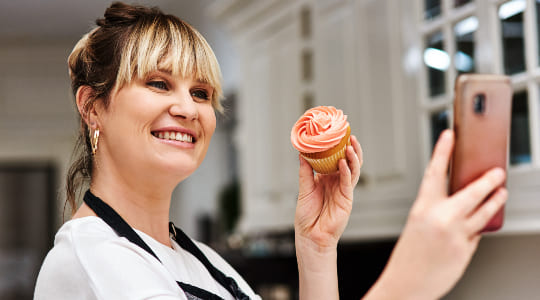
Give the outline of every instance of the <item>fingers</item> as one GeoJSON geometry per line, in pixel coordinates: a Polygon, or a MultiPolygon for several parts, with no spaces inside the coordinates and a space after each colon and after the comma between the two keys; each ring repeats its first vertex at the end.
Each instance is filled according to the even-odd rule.
{"type": "Polygon", "coordinates": [[[340,179],[340,188],[344,196],[351,200],[354,188],[358,182],[360,175],[360,171],[362,163],[362,150],[360,145],[358,141],[355,136],[351,136],[351,146],[347,146],[346,151],[346,156],[347,160],[343,159],[339,161],[338,167],[340,179]]]}
{"type": "Polygon", "coordinates": [[[427,170],[427,175],[431,175],[438,178],[446,178],[448,168],[453,148],[454,138],[454,133],[450,130],[444,130],[441,134],[434,148],[433,154],[427,170]]]}
{"type": "Polygon", "coordinates": [[[477,208],[488,195],[503,184],[506,176],[504,171],[498,167],[487,172],[481,177],[468,185],[454,194],[453,198],[457,201],[461,202],[461,211],[464,215],[468,215],[477,208]]]}
{"type": "Polygon", "coordinates": [[[299,170],[299,185],[300,193],[312,190],[314,185],[314,175],[313,170],[309,163],[300,155],[299,156],[300,165],[299,170]]]}
{"type": "Polygon", "coordinates": [[[419,193],[424,194],[429,198],[433,198],[441,193],[446,193],[446,184],[447,172],[454,144],[454,135],[452,130],[444,130],[441,134],[433,152],[431,160],[426,169],[419,193]]]}
{"type": "Polygon", "coordinates": [[[339,180],[340,188],[344,194],[344,195],[348,195],[351,194],[350,198],[352,198],[352,191],[354,187],[355,186],[351,184],[352,176],[351,169],[349,168],[345,159],[340,159],[338,166],[339,170],[340,182],[339,180]]]}
{"type": "Polygon", "coordinates": [[[363,151],[360,144],[357,139],[355,135],[351,136],[351,144],[353,148],[354,152],[357,156],[359,160],[359,166],[361,167],[363,164],[363,151]]]}
{"type": "Polygon", "coordinates": [[[351,139],[351,143],[352,147],[347,147],[346,153],[347,159],[351,173],[351,181],[349,181],[354,187],[357,184],[360,176],[360,170],[363,163],[363,153],[360,145],[356,137],[352,135],[351,139]]]}
{"type": "Polygon", "coordinates": [[[493,217],[501,208],[504,204],[508,197],[508,191],[504,188],[498,188],[495,192],[484,204],[480,206],[477,210],[469,219],[467,224],[471,233],[475,234],[481,231],[493,217]]]}

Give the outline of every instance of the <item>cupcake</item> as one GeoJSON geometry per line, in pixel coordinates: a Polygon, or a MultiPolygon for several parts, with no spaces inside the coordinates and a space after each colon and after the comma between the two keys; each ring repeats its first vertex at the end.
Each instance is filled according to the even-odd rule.
{"type": "Polygon", "coordinates": [[[343,111],[331,106],[319,106],[307,110],[298,120],[293,127],[291,133],[291,141],[294,147],[299,151],[301,155],[312,167],[317,172],[323,174],[329,174],[338,170],[338,163],[340,159],[345,158],[346,145],[350,145],[350,126],[346,116],[343,111]]]}

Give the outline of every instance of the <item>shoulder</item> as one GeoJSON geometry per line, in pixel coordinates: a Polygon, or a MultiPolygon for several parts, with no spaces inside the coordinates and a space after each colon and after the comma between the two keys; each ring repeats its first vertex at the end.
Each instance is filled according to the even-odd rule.
{"type": "MultiPolygon", "coordinates": [[[[86,291],[98,298],[129,298],[137,293],[151,297],[155,295],[177,295],[179,289],[175,281],[170,279],[160,262],[142,249],[117,235],[107,224],[97,217],[85,217],[68,221],[57,233],[54,246],[48,254],[39,273],[36,288],[36,297],[42,293],[50,296],[51,291],[64,290],[66,286],[75,286],[78,292],[86,291]]],[[[72,294],[54,294],[65,297],[72,294]]]]}
{"type": "Polygon", "coordinates": [[[118,253],[129,252],[137,253],[136,249],[125,239],[118,236],[104,221],[97,217],[85,217],[68,221],[60,228],[55,237],[54,246],[48,254],[44,263],[44,267],[49,264],[60,265],[75,263],[84,270],[88,269],[92,259],[105,259],[116,256],[118,253]]]}
{"type": "Polygon", "coordinates": [[[58,231],[55,238],[55,247],[59,244],[71,242],[75,242],[87,239],[93,239],[97,238],[102,239],[110,239],[118,237],[114,231],[101,219],[98,217],[90,216],[80,218],[71,220],[65,223],[58,231]]]}
{"type": "Polygon", "coordinates": [[[105,241],[118,238],[114,232],[101,219],[94,217],[86,217],[79,219],[71,220],[67,222],[60,228],[55,237],[54,246],[49,252],[46,257],[42,267],[42,271],[50,265],[65,265],[73,267],[81,267],[79,254],[86,252],[86,249],[94,247],[105,241]]]}
{"type": "Polygon", "coordinates": [[[82,296],[91,294],[90,290],[85,288],[80,283],[88,281],[88,278],[84,272],[79,260],[75,254],[74,247],[72,241],[72,234],[78,222],[72,221],[67,221],[56,234],[54,247],[48,253],[43,263],[37,279],[35,291],[35,299],[70,297],[88,298],[82,296]],[[63,282],[60,290],[55,282],[63,282]]]}

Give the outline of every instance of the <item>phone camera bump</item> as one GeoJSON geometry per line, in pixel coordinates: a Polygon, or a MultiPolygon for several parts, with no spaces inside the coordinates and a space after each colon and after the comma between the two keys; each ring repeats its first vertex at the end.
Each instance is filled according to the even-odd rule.
{"type": "Polygon", "coordinates": [[[474,112],[477,114],[483,114],[485,111],[486,104],[485,102],[486,98],[485,94],[478,94],[474,96],[473,105],[474,112]]]}

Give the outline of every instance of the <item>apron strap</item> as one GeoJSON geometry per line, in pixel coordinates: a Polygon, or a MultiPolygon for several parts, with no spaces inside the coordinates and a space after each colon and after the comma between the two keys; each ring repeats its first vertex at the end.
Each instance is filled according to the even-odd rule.
{"type": "MultiPolygon", "coordinates": [[[[87,190],[84,196],[84,202],[120,236],[126,238],[131,242],[139,246],[153,256],[159,261],[161,261],[148,245],[140,237],[122,218],[113,208],[87,190]]],[[[174,229],[173,234],[175,241],[177,240],[176,234],[181,231],[182,237],[177,239],[182,241],[181,247],[191,253],[202,262],[214,279],[220,283],[225,288],[237,299],[244,300],[249,300],[249,297],[244,294],[238,287],[234,279],[225,276],[223,273],[213,266],[196,245],[180,230],[170,223],[174,229]],[[182,244],[190,244],[188,250],[182,244]],[[198,254],[193,254],[193,250],[198,254]],[[221,279],[218,280],[216,276],[221,279]]],[[[177,283],[184,292],[189,300],[207,299],[212,300],[224,300],[223,298],[201,288],[185,283],[176,281],[177,283]]]]}
{"type": "Polygon", "coordinates": [[[187,235],[180,229],[171,222],[169,224],[169,230],[172,235],[174,239],[180,246],[193,255],[205,266],[214,279],[218,282],[230,292],[236,299],[245,300],[249,300],[249,297],[243,293],[236,282],[233,278],[227,276],[214,266],[203,253],[187,235]]]}
{"type": "Polygon", "coordinates": [[[188,300],[224,300],[223,298],[203,289],[197,287],[186,283],[176,281],[179,286],[184,292],[188,300]]]}
{"type": "Polygon", "coordinates": [[[114,209],[107,204],[88,190],[87,191],[84,196],[84,201],[96,214],[99,217],[109,225],[119,236],[127,238],[131,242],[137,245],[142,248],[153,256],[159,261],[162,262],[153,251],[132,228],[123,219],[114,209]]]}

